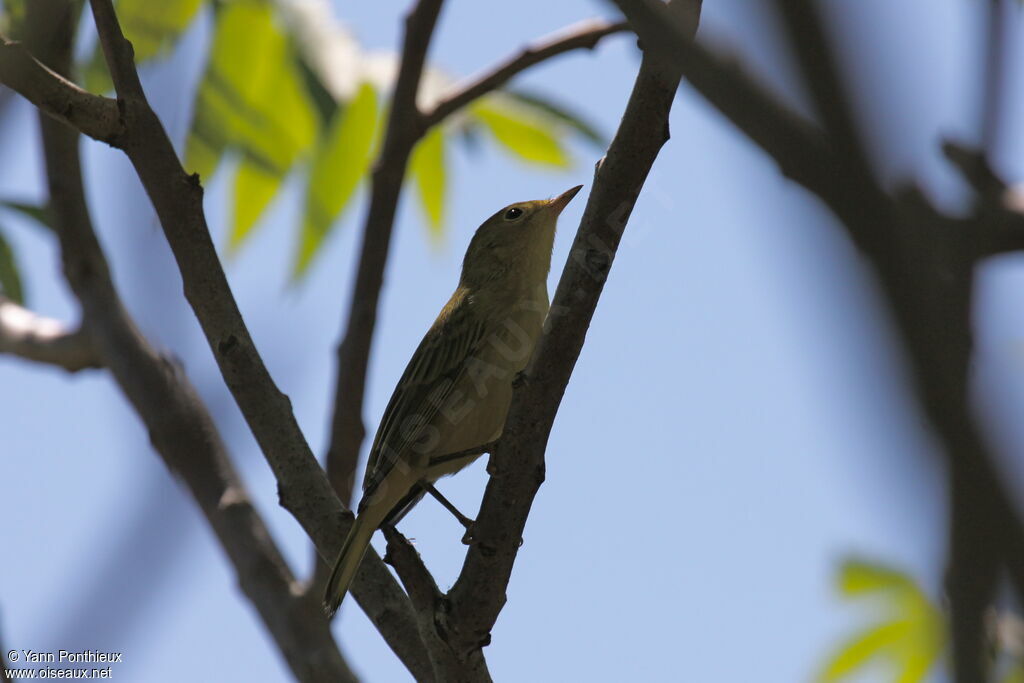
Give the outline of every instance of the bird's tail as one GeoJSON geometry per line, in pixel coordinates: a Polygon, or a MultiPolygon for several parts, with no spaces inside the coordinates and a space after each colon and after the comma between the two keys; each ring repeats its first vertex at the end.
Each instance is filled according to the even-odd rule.
{"type": "Polygon", "coordinates": [[[357,516],[343,545],[336,561],[325,592],[324,601],[324,611],[330,617],[336,612],[346,593],[365,554],[377,525],[371,518],[373,516],[364,513],[357,516]]]}

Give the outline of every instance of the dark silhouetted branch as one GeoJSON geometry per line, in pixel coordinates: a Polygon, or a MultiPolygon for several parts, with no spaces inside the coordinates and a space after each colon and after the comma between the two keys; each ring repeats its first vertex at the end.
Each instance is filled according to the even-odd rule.
{"type": "Polygon", "coordinates": [[[419,0],[406,18],[401,63],[391,99],[382,149],[373,169],[370,203],[363,229],[359,263],[352,291],[344,336],[337,349],[337,373],[330,443],[326,458],[328,475],[337,493],[350,502],[354,483],[354,474],[360,448],[366,432],[362,417],[366,376],[385,264],[387,259],[395,215],[410,153],[424,131],[416,101],[426,56],[443,0],[419,0]]]}
{"type": "Polygon", "coordinates": [[[437,681],[461,681],[490,680],[485,665],[469,672],[444,642],[436,627],[435,614],[443,604],[444,597],[413,545],[393,526],[386,525],[382,529],[387,541],[387,549],[384,560],[394,567],[408,594],[416,613],[421,635],[431,656],[437,681]]]}
{"type": "Polygon", "coordinates": [[[423,114],[422,123],[425,129],[436,125],[450,115],[479,98],[502,87],[510,80],[523,71],[550,58],[578,49],[593,49],[604,37],[628,30],[628,25],[624,22],[613,23],[591,18],[565,28],[526,47],[506,60],[461,84],[457,84],[451,93],[445,95],[432,110],[423,114]]]}
{"type": "Polygon", "coordinates": [[[971,312],[975,263],[981,258],[982,232],[976,226],[950,222],[936,212],[896,210],[878,186],[867,161],[834,60],[827,43],[818,7],[810,0],[777,0],[801,68],[839,159],[837,170],[847,184],[846,191],[861,200],[861,213],[842,217],[852,239],[869,256],[887,293],[912,359],[918,394],[943,443],[950,466],[951,488],[950,546],[947,567],[947,584],[952,616],[952,645],[955,680],[965,683],[986,680],[987,663],[984,635],[984,614],[994,595],[1002,545],[1021,545],[1020,522],[994,470],[986,442],[973,419],[970,406],[969,369],[973,347],[971,312]],[[999,540],[993,529],[1013,529],[1004,540],[999,540]]]}
{"type": "MultiPolygon", "coordinates": [[[[64,273],[81,307],[95,350],[147,427],[153,445],[171,471],[182,477],[238,573],[240,588],[251,601],[297,679],[311,682],[354,681],[315,603],[299,596],[295,579],[252,504],[229,459],[208,410],[175,362],[155,351],[137,329],[116,293],[107,263],[92,226],[85,198],[78,147],[78,133],[40,113],[44,154],[53,222],[60,242],[64,273]]],[[[71,4],[61,1],[36,0],[28,10],[32,25],[47,27],[47,39],[39,47],[39,56],[57,72],[68,73],[73,31],[71,4]]]]}
{"type": "MultiPolygon", "coordinates": [[[[109,0],[90,1],[99,37],[117,93],[124,131],[116,140],[133,164],[154,207],[182,275],[185,294],[198,319],[225,380],[276,477],[281,504],[295,516],[326,560],[333,560],[353,519],[334,493],[297,424],[288,398],[278,389],[255,348],[225,276],[208,229],[202,205],[202,189],[197,176],[185,173],[160,121],[147,102],[135,69],[131,44],[124,38],[109,0]]],[[[353,594],[395,652],[415,676],[429,675],[429,667],[407,598],[376,554],[371,551],[353,585],[353,594]]]]}
{"type": "Polygon", "coordinates": [[[122,129],[116,100],[88,93],[42,64],[31,55],[21,43],[0,36],[0,83],[19,93],[47,114],[98,140],[113,144],[122,129]]]}
{"type": "MultiPolygon", "coordinates": [[[[503,434],[492,454],[488,470],[491,474],[461,573],[448,595],[445,611],[438,611],[437,618],[446,641],[457,657],[468,662],[481,657],[481,648],[489,643],[491,630],[506,600],[506,591],[532,502],[545,474],[544,454],[550,429],[614,259],[623,231],[648,173],[668,135],[668,118],[680,78],[679,70],[654,54],[645,53],[634,88],[617,132],[595,174],[593,188],[553,300],[547,331],[541,338],[514,397],[503,434]]],[[[670,6],[690,37],[696,29],[700,2],[675,0],[670,6]]]]}

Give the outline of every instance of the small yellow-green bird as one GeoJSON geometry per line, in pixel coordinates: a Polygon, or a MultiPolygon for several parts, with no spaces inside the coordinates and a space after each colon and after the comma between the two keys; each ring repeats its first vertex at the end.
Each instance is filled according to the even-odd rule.
{"type": "Polygon", "coordinates": [[[330,615],[337,610],[361,562],[375,530],[385,522],[394,522],[422,497],[427,487],[443,476],[457,472],[478,458],[479,452],[455,458],[449,457],[495,441],[501,435],[511,399],[513,379],[525,368],[540,333],[549,305],[546,282],[549,271],[557,217],[582,186],[576,186],[555,198],[511,204],[497,212],[479,227],[467,248],[459,284],[414,353],[387,406],[370,451],[357,517],[337,558],[324,597],[324,609],[330,615]]]}

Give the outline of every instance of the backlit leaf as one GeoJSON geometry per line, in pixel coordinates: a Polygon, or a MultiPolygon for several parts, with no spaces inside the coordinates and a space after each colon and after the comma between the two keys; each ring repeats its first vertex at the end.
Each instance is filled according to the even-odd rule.
{"type": "Polygon", "coordinates": [[[351,200],[371,163],[378,123],[378,105],[375,91],[369,83],[363,83],[354,98],[336,112],[325,139],[319,146],[312,161],[305,208],[293,277],[298,278],[305,272],[339,216],[351,200]]]}
{"type": "Polygon", "coordinates": [[[234,183],[234,208],[232,225],[228,243],[229,250],[237,249],[254,227],[263,211],[273,199],[283,179],[281,175],[268,170],[265,166],[243,155],[239,163],[234,183]]]}
{"type": "Polygon", "coordinates": [[[1000,683],[1024,683],[1024,666],[1020,663],[1014,663],[1006,672],[1004,676],[1000,679],[1000,683]]]}
{"type": "Polygon", "coordinates": [[[0,292],[9,299],[19,304],[24,304],[24,292],[21,278],[14,252],[10,245],[5,239],[2,233],[0,233],[0,292]]]}
{"type": "Polygon", "coordinates": [[[12,210],[21,214],[31,219],[44,227],[51,228],[49,209],[45,206],[39,206],[22,202],[10,200],[0,200],[0,207],[12,210]]]}
{"type": "Polygon", "coordinates": [[[887,567],[858,560],[847,560],[841,567],[839,573],[839,589],[844,595],[853,596],[868,592],[887,591],[916,591],[916,583],[906,574],[887,567]]]}
{"type": "Polygon", "coordinates": [[[877,658],[884,660],[893,673],[893,679],[899,683],[920,683],[940,659],[946,646],[946,618],[908,574],[879,564],[856,560],[850,560],[843,563],[838,573],[838,589],[844,597],[856,597],[870,600],[884,616],[883,621],[861,632],[842,645],[830,659],[819,677],[820,681],[837,681],[877,658]]]}
{"type": "Polygon", "coordinates": [[[901,639],[905,638],[910,625],[905,621],[892,621],[877,625],[855,636],[840,647],[838,651],[829,661],[819,678],[822,683],[837,681],[863,666],[873,659],[892,650],[901,639]]]}
{"type": "Polygon", "coordinates": [[[548,116],[568,126],[592,144],[602,149],[608,146],[609,140],[579,114],[545,96],[516,90],[518,91],[503,91],[505,95],[521,105],[535,110],[543,116],[548,116]]]}
{"type": "MultiPolygon", "coordinates": [[[[123,32],[133,45],[136,63],[141,63],[167,52],[185,29],[191,24],[204,0],[116,0],[115,7],[123,32]]],[[[84,75],[86,88],[95,92],[107,92],[113,88],[101,47],[97,42],[91,57],[85,66],[84,75]]]]}
{"type": "Polygon", "coordinates": [[[443,219],[446,185],[446,175],[444,141],[444,133],[442,128],[438,126],[430,130],[414,149],[410,161],[409,172],[415,184],[418,196],[428,221],[431,233],[435,238],[439,238],[443,228],[443,219]]]}
{"type": "Polygon", "coordinates": [[[11,39],[18,40],[22,38],[22,30],[24,25],[26,13],[26,0],[4,0],[2,10],[0,10],[0,31],[6,36],[11,39]]]}
{"type": "Polygon", "coordinates": [[[225,152],[236,149],[241,155],[239,171],[242,175],[235,183],[234,222],[229,231],[229,243],[235,249],[249,236],[260,215],[273,198],[287,174],[299,158],[309,152],[318,133],[317,115],[290,42],[277,21],[272,4],[263,0],[223,3],[219,10],[207,69],[199,86],[195,114],[186,149],[186,167],[207,177],[211,175],[225,152]]]}
{"type": "Polygon", "coordinates": [[[513,154],[526,161],[539,164],[563,168],[569,166],[569,159],[559,139],[557,128],[547,121],[507,98],[499,101],[494,98],[488,98],[477,103],[471,107],[471,115],[486,127],[498,142],[513,154]],[[503,106],[496,106],[500,102],[503,106]]]}

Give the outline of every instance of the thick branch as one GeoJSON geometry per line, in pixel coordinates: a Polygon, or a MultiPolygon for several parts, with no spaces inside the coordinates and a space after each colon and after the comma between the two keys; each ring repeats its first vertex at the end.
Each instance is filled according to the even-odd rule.
{"type": "Polygon", "coordinates": [[[444,641],[442,633],[438,628],[435,615],[439,609],[444,610],[444,596],[413,545],[394,527],[394,526],[388,525],[382,528],[387,542],[385,561],[394,567],[409,595],[415,609],[421,634],[431,655],[437,681],[458,681],[466,683],[473,681],[489,682],[491,678],[482,656],[467,663],[460,661],[444,641]]]}
{"type": "Polygon", "coordinates": [[[58,366],[70,372],[101,366],[89,336],[81,329],[70,331],[61,321],[37,315],[0,295],[0,354],[6,353],[29,360],[58,366]]]}
{"type": "Polygon", "coordinates": [[[47,114],[98,140],[113,143],[122,130],[117,104],[114,100],[89,93],[40,63],[19,43],[0,36],[0,82],[20,94],[47,114]]]}
{"type": "Polygon", "coordinates": [[[406,18],[401,63],[392,96],[382,149],[373,169],[370,204],[364,225],[358,270],[355,277],[344,337],[337,350],[338,371],[335,392],[330,444],[326,458],[328,475],[336,491],[350,502],[353,488],[355,467],[365,432],[362,416],[366,376],[385,264],[387,259],[395,215],[409,157],[413,147],[424,131],[416,100],[426,56],[443,0],[419,0],[406,18]]]}
{"type": "MultiPolygon", "coordinates": [[[[668,136],[668,118],[680,78],[679,71],[648,52],[644,57],[635,86],[618,130],[604,159],[599,163],[586,209],[557,289],[548,320],[550,327],[541,339],[514,398],[501,439],[490,458],[491,476],[474,529],[474,542],[469,549],[460,576],[449,593],[449,612],[437,614],[450,645],[458,657],[470,658],[489,642],[490,632],[505,601],[505,592],[533,498],[544,477],[544,453],[550,429],[606,280],[626,223],[651,167],[668,136]]],[[[700,4],[691,0],[673,2],[674,10],[687,10],[687,34],[695,32],[700,4]]]]}
{"type": "MultiPolygon", "coordinates": [[[[328,624],[318,616],[317,604],[297,597],[296,582],[236,475],[210,416],[193,388],[174,362],[156,352],[136,328],[115,291],[106,261],[91,225],[82,182],[77,132],[40,114],[40,120],[53,219],[60,242],[65,275],[81,306],[96,350],[147,427],[153,445],[168,466],[184,480],[235,567],[242,590],[253,603],[296,677],[302,681],[354,681],[332,638],[328,624]]],[[[69,4],[58,0],[33,4],[29,17],[34,26],[47,26],[53,33],[41,44],[41,56],[56,69],[66,73],[70,60],[73,24],[69,4]]]]}
{"type": "MultiPolygon", "coordinates": [[[[135,70],[131,45],[123,36],[109,0],[92,0],[91,4],[101,42],[118,94],[125,129],[117,142],[131,160],[153,204],[182,276],[185,294],[200,323],[223,376],[278,481],[280,503],[296,517],[325,559],[333,560],[353,519],[334,493],[298,427],[288,398],[278,389],[255,348],[225,276],[208,229],[202,205],[202,190],[197,176],[185,173],[157,116],[149,106],[135,70]]],[[[429,670],[407,598],[376,554],[370,552],[352,587],[357,599],[395,652],[417,677],[429,670]]]]}
{"type": "Polygon", "coordinates": [[[537,64],[564,53],[578,49],[592,49],[606,36],[628,30],[628,25],[624,22],[612,23],[596,19],[589,19],[565,28],[524,48],[518,53],[462,84],[457,84],[452,92],[444,97],[433,109],[423,115],[424,129],[438,124],[445,118],[479,98],[498,89],[521,72],[537,64]]]}

